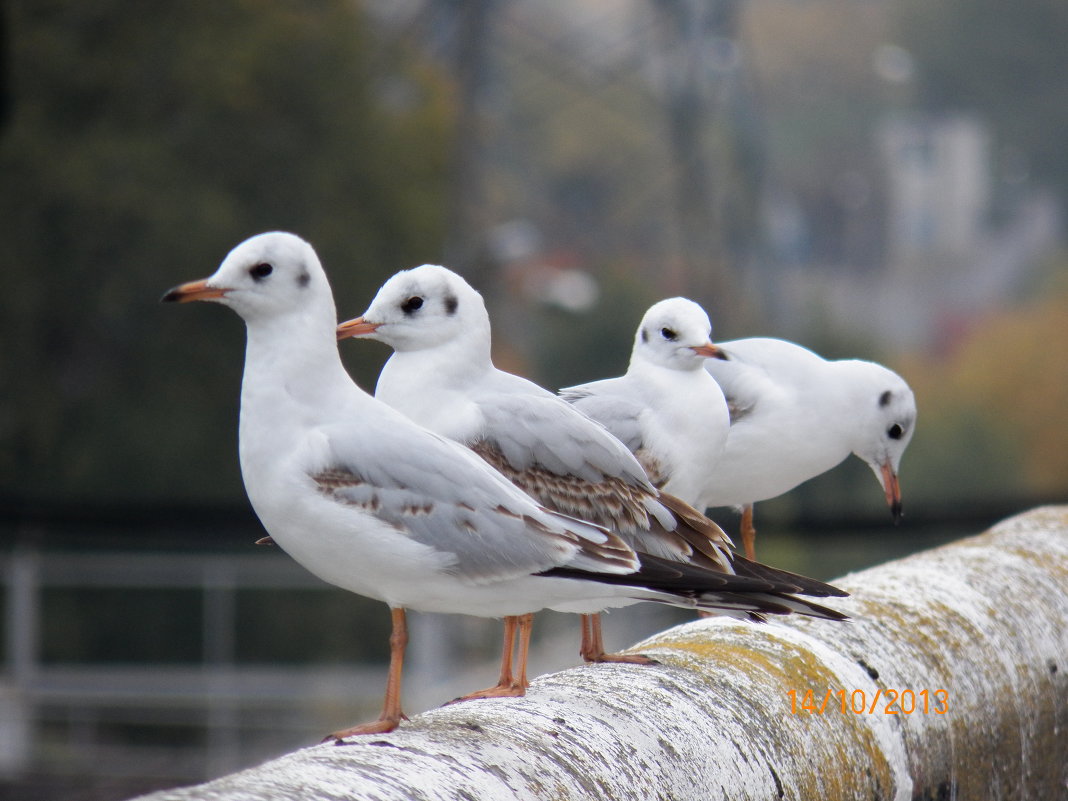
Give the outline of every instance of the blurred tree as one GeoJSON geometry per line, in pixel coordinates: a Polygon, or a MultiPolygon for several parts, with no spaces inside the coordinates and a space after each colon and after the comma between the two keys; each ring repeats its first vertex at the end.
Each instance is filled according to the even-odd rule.
{"type": "Polygon", "coordinates": [[[992,0],[946,0],[934,3],[923,0],[907,0],[900,7],[901,43],[912,52],[920,67],[918,74],[919,101],[930,110],[976,109],[989,120],[1009,154],[1023,153],[1034,177],[1058,187],[1062,194],[1068,189],[1068,153],[1062,144],[1068,136],[1068,104],[1064,104],[1064,83],[1068,70],[1068,52],[1063,45],[1068,36],[1068,5],[1060,0],[1028,0],[1007,4],[992,0]]]}
{"type": "Polygon", "coordinates": [[[620,375],[627,371],[636,330],[648,306],[661,299],[648,284],[640,279],[638,267],[628,264],[607,264],[602,270],[602,295],[592,309],[578,313],[551,306],[542,306],[537,311],[535,329],[539,341],[538,360],[528,370],[547,386],[554,389],[620,375]]]}
{"type": "MultiPolygon", "coordinates": [[[[926,501],[946,501],[964,498],[1050,497],[1068,492],[1068,429],[1059,423],[1068,407],[1068,374],[1058,347],[1043,347],[1041,343],[1059,343],[1068,338],[1068,291],[1063,285],[1034,300],[979,319],[947,355],[940,357],[918,357],[902,367],[917,395],[920,429],[907,457],[911,484],[926,501]]],[[[1063,275],[1068,260],[1058,265],[1063,275]]]]}
{"type": "MultiPolygon", "coordinates": [[[[230,314],[161,308],[156,301],[169,285],[210,274],[231,246],[262,230],[292,229],[316,245],[334,284],[340,314],[361,312],[383,278],[397,270],[441,252],[448,91],[418,57],[397,43],[375,45],[358,3],[342,0],[319,3],[225,0],[208,4],[16,0],[8,4],[11,110],[0,140],[0,254],[5,265],[5,291],[0,299],[0,491],[80,497],[236,496],[235,417],[243,338],[230,314]]],[[[362,383],[369,381],[373,348],[348,350],[362,383]]]]}

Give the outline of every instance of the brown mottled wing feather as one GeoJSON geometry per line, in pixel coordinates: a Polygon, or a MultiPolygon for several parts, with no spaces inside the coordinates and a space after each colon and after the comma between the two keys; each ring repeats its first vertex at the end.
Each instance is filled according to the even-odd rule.
{"type": "Polygon", "coordinates": [[[484,420],[481,436],[469,444],[473,451],[546,507],[614,530],[636,549],[658,557],[685,562],[693,559],[698,552],[720,568],[727,563],[716,545],[726,549],[730,542],[718,527],[694,509],[674,498],[666,499],[648,479],[647,470],[657,470],[653,464],[644,465],[610,431],[558,397],[502,394],[483,396],[480,407],[484,420]]]}
{"type": "Polygon", "coordinates": [[[636,458],[643,468],[648,476],[652,484],[659,489],[662,489],[670,477],[666,472],[661,461],[655,457],[649,449],[642,447],[634,452],[636,458]]]}
{"type": "Polygon", "coordinates": [[[675,496],[661,492],[659,498],[660,502],[670,510],[678,521],[676,533],[698,552],[714,562],[718,568],[733,572],[729,566],[729,560],[732,555],[730,551],[733,545],[726,533],[713,521],[675,496]]]}
{"type": "Polygon", "coordinates": [[[730,422],[731,426],[737,423],[752,413],[756,407],[755,402],[744,402],[738,398],[726,396],[730,422]]]}
{"type": "Polygon", "coordinates": [[[598,482],[569,474],[561,475],[539,464],[534,464],[518,470],[511,464],[499,447],[483,438],[472,445],[472,450],[516,485],[550,509],[616,530],[647,529],[651,523],[645,504],[651,497],[649,492],[642,487],[615,477],[602,476],[598,482]]]}

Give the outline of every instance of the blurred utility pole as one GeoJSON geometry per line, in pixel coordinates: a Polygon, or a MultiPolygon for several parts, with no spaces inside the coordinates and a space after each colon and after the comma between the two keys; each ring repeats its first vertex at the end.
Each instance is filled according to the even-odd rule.
{"type": "Polygon", "coordinates": [[[669,291],[689,294],[699,299],[730,298],[730,278],[724,209],[730,174],[730,150],[717,142],[710,159],[709,139],[715,125],[725,123],[717,118],[720,102],[719,84],[725,77],[724,51],[734,46],[739,6],[738,0],[651,0],[659,21],[668,134],[674,185],[674,215],[678,253],[669,268],[669,291]]]}
{"type": "Polygon", "coordinates": [[[13,49],[10,37],[10,28],[6,11],[0,2],[0,136],[6,126],[13,111],[13,93],[11,60],[13,59],[13,49]]]}
{"type": "Polygon", "coordinates": [[[492,276],[486,275],[485,234],[489,223],[486,212],[483,153],[483,123],[480,117],[480,95],[486,80],[487,52],[494,5],[497,0],[451,0],[448,5],[455,22],[453,61],[457,95],[456,114],[450,158],[450,178],[447,196],[447,228],[444,249],[444,264],[462,273],[476,286],[488,286],[492,276]]]}

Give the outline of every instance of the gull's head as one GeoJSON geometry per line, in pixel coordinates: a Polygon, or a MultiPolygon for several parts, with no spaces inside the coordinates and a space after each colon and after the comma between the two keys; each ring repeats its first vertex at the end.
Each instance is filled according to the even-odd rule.
{"type": "Polygon", "coordinates": [[[482,298],[462,277],[447,268],[436,265],[424,265],[395,274],[383,285],[364,314],[338,326],[338,338],[358,337],[378,340],[401,352],[430,349],[454,341],[470,341],[473,347],[484,347],[488,350],[490,334],[489,318],[482,298]]]}
{"type": "Polygon", "coordinates": [[[249,324],[296,313],[317,315],[335,321],[332,296],[327,279],[312,246],[302,239],[290,233],[272,232],[258,235],[246,240],[230,251],[215,273],[208,278],[183,284],[168,291],[161,299],[165,302],[213,301],[229,306],[249,324]]]}
{"type": "Polygon", "coordinates": [[[857,437],[853,452],[870,466],[883,488],[887,502],[896,521],[901,517],[902,509],[898,472],[903,454],[913,436],[917,415],[914,394],[906,382],[896,373],[878,364],[862,361],[841,362],[849,367],[856,377],[856,385],[860,393],[855,401],[859,406],[857,437]]]}
{"type": "Polygon", "coordinates": [[[637,331],[632,356],[632,363],[638,359],[663,367],[679,370],[695,370],[701,368],[707,358],[726,358],[722,351],[711,342],[711,325],[707,313],[697,304],[685,298],[677,297],[659,301],[647,310],[637,331]]]}

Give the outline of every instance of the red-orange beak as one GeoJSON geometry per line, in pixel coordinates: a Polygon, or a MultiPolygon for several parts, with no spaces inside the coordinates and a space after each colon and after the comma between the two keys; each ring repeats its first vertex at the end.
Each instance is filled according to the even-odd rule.
{"type": "Polygon", "coordinates": [[[211,301],[223,298],[228,290],[224,288],[215,287],[207,285],[207,279],[185,283],[171,289],[161,298],[161,302],[175,302],[182,303],[194,301],[211,301]]]}
{"type": "Polygon", "coordinates": [[[339,324],[336,331],[338,341],[348,338],[366,335],[374,332],[382,324],[367,322],[362,316],[339,324]]]}
{"type": "Polygon", "coordinates": [[[729,360],[725,352],[711,342],[708,342],[699,346],[695,346],[691,348],[698,355],[708,358],[714,358],[722,360],[729,360]]]}
{"type": "Polygon", "coordinates": [[[895,524],[899,522],[903,513],[903,509],[899,482],[898,478],[889,461],[887,461],[880,466],[881,475],[887,503],[890,508],[895,524]]]}

